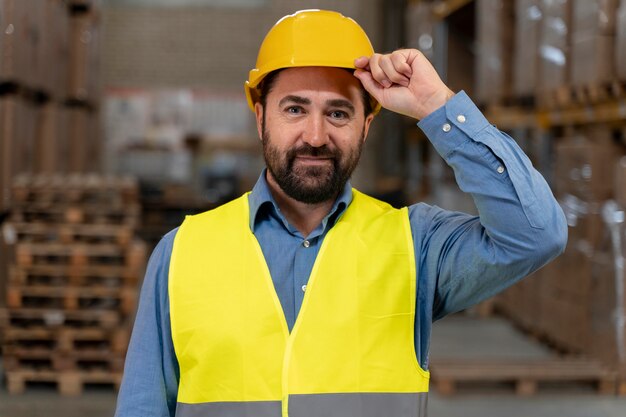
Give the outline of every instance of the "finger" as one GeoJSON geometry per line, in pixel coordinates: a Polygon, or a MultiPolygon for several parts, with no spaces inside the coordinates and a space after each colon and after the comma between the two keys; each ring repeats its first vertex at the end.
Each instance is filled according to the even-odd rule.
{"type": "Polygon", "coordinates": [[[363,56],[356,59],[355,59],[354,63],[356,67],[356,68],[365,69],[369,69],[369,58],[364,56],[363,56]]]}
{"type": "Polygon", "coordinates": [[[411,65],[407,61],[407,57],[400,52],[394,52],[391,56],[391,60],[394,67],[397,71],[405,76],[410,79],[413,73],[411,65]]]}
{"type": "Polygon", "coordinates": [[[360,69],[355,69],[354,76],[358,78],[366,91],[378,101],[380,102],[384,88],[384,87],[373,78],[371,72],[360,69]]]}
{"type": "Polygon", "coordinates": [[[387,77],[380,65],[380,61],[382,56],[381,54],[374,54],[370,59],[369,66],[370,64],[370,72],[374,80],[381,85],[385,87],[391,87],[392,83],[387,77]]]}
{"type": "Polygon", "coordinates": [[[393,63],[390,55],[385,55],[380,58],[379,63],[387,78],[396,84],[404,86],[409,86],[409,78],[402,74],[397,71],[393,63]]]}

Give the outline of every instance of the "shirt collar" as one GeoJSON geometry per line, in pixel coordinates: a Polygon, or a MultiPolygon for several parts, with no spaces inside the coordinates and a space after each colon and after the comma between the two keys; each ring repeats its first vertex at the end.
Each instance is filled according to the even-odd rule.
{"type": "MultiPolygon", "coordinates": [[[[266,178],[266,173],[267,169],[264,169],[248,197],[250,214],[250,228],[254,233],[257,216],[264,207],[271,207],[284,224],[287,224],[287,220],[285,219],[271,193],[266,178]]],[[[322,230],[325,230],[328,226],[332,226],[350,204],[352,200],[352,187],[349,181],[347,181],[342,191],[337,198],[329,212],[322,221],[322,230]],[[332,223],[329,225],[329,220],[332,223]]]]}

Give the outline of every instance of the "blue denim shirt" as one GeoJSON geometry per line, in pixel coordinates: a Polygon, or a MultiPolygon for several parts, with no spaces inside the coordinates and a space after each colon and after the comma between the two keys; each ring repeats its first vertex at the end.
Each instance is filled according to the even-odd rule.
{"type": "MultiPolygon", "coordinates": [[[[490,124],[464,92],[457,94],[445,105],[418,123],[438,152],[453,169],[459,188],[473,197],[480,216],[473,216],[419,203],[408,208],[414,242],[417,276],[417,293],[415,325],[415,345],[418,362],[427,370],[431,325],[434,320],[477,303],[492,296],[543,265],[563,251],[567,237],[567,228],[564,216],[542,176],[533,168],[528,158],[511,138],[490,124]]],[[[116,413],[116,417],[157,416],[174,416],[178,388],[179,370],[171,338],[168,293],[168,270],[175,230],[165,235],[151,255],[141,293],[140,301],[129,348],[116,413]]],[[[323,239],[351,202],[351,186],[347,184],[329,213],[311,234],[305,237],[286,220],[270,193],[264,172],[250,194],[250,226],[261,246],[288,324],[291,330],[302,303],[306,283],[323,239]]]]}

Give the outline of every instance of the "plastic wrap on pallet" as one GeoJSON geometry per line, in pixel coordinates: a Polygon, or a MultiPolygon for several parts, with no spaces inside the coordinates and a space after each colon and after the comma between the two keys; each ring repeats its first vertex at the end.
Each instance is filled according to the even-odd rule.
{"type": "Polygon", "coordinates": [[[427,57],[432,60],[433,58],[434,36],[434,25],[435,23],[432,11],[432,7],[431,3],[419,2],[409,4],[406,16],[407,40],[408,47],[415,48],[421,51],[427,57]]]}
{"type": "Polygon", "coordinates": [[[626,81],[626,51],[626,27],[626,0],[621,0],[617,13],[616,34],[615,58],[616,66],[616,74],[619,79],[626,81]]]}
{"type": "Polygon", "coordinates": [[[622,207],[626,208],[626,157],[621,157],[616,165],[615,180],[615,199],[617,203],[622,207]]]}
{"type": "Polygon", "coordinates": [[[98,81],[99,61],[98,63],[99,55],[98,51],[100,40],[100,14],[95,11],[73,15],[70,17],[69,53],[69,65],[68,88],[67,94],[71,98],[89,101],[97,101],[101,93],[98,81]]]}
{"type": "Polygon", "coordinates": [[[616,28],[616,10],[618,6],[619,0],[572,0],[572,33],[577,34],[614,35],[616,28]]]}
{"type": "Polygon", "coordinates": [[[615,71],[614,51],[615,41],[617,0],[573,0],[571,47],[571,83],[575,86],[593,85],[609,81],[614,77],[615,71]]]}
{"type": "Polygon", "coordinates": [[[543,15],[541,29],[541,35],[539,48],[540,66],[540,73],[539,80],[540,90],[547,91],[553,90],[567,84],[568,78],[567,72],[569,63],[568,48],[570,25],[570,2],[567,0],[541,0],[541,7],[543,15]]]}
{"type": "Polygon", "coordinates": [[[570,193],[586,201],[602,201],[613,197],[615,184],[614,166],[620,156],[625,153],[624,147],[617,145],[613,139],[611,127],[602,125],[594,125],[580,128],[557,141],[554,148],[555,152],[555,178],[556,190],[558,194],[570,193]]]}
{"type": "Polygon", "coordinates": [[[529,96],[533,95],[537,82],[539,68],[538,51],[540,36],[542,14],[541,7],[541,0],[517,0],[515,4],[515,40],[513,74],[513,83],[514,93],[518,96],[529,96]]]}
{"type": "Polygon", "coordinates": [[[513,3],[509,1],[499,0],[479,0],[476,4],[477,43],[476,74],[476,96],[479,101],[486,102],[491,102],[510,97],[512,82],[512,61],[514,16],[513,3]]]}
{"type": "Polygon", "coordinates": [[[24,2],[20,0],[0,0],[0,82],[19,82],[23,80],[25,64],[24,60],[28,52],[27,34],[24,25],[24,17],[25,15],[24,2]]]}

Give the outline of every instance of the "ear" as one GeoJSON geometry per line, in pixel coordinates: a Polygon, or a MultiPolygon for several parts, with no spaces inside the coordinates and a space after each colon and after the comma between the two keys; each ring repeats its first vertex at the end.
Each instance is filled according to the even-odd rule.
{"type": "Polygon", "coordinates": [[[375,117],[374,114],[370,113],[365,119],[364,121],[363,138],[363,143],[367,139],[369,130],[371,123],[375,117]]]}
{"type": "Polygon", "coordinates": [[[264,109],[260,102],[256,102],[254,107],[255,111],[255,115],[258,134],[259,139],[262,140],[263,128],[263,115],[264,109]]]}

